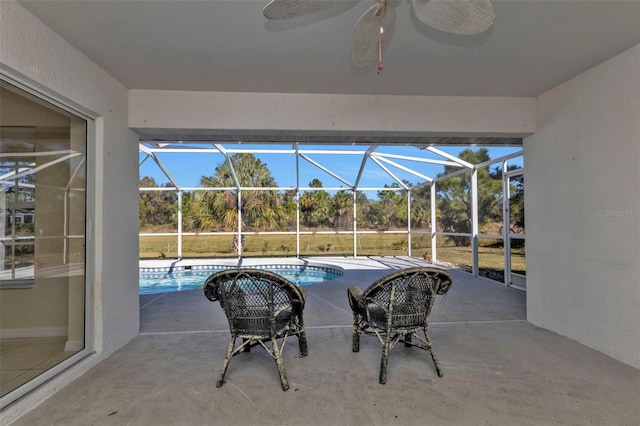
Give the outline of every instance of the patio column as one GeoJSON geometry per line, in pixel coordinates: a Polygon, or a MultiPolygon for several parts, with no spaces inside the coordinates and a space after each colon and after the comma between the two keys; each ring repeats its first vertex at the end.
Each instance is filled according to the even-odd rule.
{"type": "Polygon", "coordinates": [[[352,189],[353,201],[353,227],[352,225],[353,231],[353,256],[356,257],[357,255],[357,201],[356,203],[357,199],[356,189],[354,188],[352,189]]]}
{"type": "Polygon", "coordinates": [[[471,175],[471,195],[472,207],[471,218],[472,250],[472,270],[473,276],[479,276],[478,242],[478,234],[479,230],[478,221],[478,186],[477,169],[474,168],[471,175]]]}
{"type": "Polygon", "coordinates": [[[295,157],[296,173],[296,228],[296,258],[300,258],[300,180],[299,157],[299,147],[296,143],[295,147],[296,153],[295,157]]]}
{"type": "Polygon", "coordinates": [[[182,189],[177,190],[178,200],[178,210],[177,214],[178,214],[177,218],[178,244],[177,253],[178,259],[182,259],[182,254],[183,232],[182,210],[183,208],[183,193],[182,189]]]}
{"type": "Polygon", "coordinates": [[[412,239],[411,238],[411,192],[410,190],[406,190],[407,198],[407,230],[408,252],[408,256],[411,256],[412,252],[411,247],[411,243],[412,239]]]}
{"type": "Polygon", "coordinates": [[[510,177],[507,172],[508,170],[506,159],[502,164],[502,180],[503,202],[503,235],[504,269],[504,284],[508,286],[510,283],[511,270],[510,253],[510,209],[509,205],[510,201],[510,177]]]}
{"type": "Polygon", "coordinates": [[[436,263],[437,259],[437,237],[436,232],[437,228],[436,217],[436,184],[435,180],[431,182],[430,195],[430,199],[431,207],[430,205],[431,219],[431,248],[432,262],[436,263]]]}
{"type": "Polygon", "coordinates": [[[238,186],[237,199],[237,213],[238,211],[237,218],[237,253],[239,258],[241,258],[243,254],[242,233],[242,192],[238,186]]]}

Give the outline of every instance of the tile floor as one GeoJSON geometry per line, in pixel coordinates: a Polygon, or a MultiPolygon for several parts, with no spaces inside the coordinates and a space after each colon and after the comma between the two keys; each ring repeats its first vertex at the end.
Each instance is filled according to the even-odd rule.
{"type": "Polygon", "coordinates": [[[64,349],[67,338],[63,337],[19,338],[1,339],[0,344],[0,395],[4,395],[18,387],[71,356],[74,352],[65,352],[64,349]]]}

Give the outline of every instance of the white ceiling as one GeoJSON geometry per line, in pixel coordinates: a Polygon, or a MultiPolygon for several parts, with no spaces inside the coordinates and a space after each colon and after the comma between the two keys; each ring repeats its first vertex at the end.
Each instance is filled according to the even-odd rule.
{"type": "Polygon", "coordinates": [[[396,6],[397,20],[394,33],[384,55],[384,71],[378,76],[374,66],[369,70],[353,70],[349,58],[350,37],[355,21],[374,1],[346,2],[344,7],[317,16],[277,22],[266,20],[261,13],[268,0],[200,1],[129,0],[109,1],[33,1],[18,1],[55,31],[129,88],[216,91],[475,96],[535,96],[635,45],[640,43],[640,1],[540,0],[494,0],[498,20],[491,30],[479,36],[456,36],[434,31],[411,16],[411,4],[406,1],[389,1],[396,6]]]}

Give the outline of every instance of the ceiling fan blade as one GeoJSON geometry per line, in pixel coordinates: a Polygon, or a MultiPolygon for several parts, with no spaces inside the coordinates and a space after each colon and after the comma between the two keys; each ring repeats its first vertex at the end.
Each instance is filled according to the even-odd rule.
{"type": "Polygon", "coordinates": [[[439,30],[455,34],[464,35],[474,35],[479,34],[487,30],[494,24],[496,17],[495,9],[490,0],[412,0],[412,6],[414,14],[419,20],[432,27],[439,30]]]}
{"type": "Polygon", "coordinates": [[[340,0],[272,0],[263,8],[263,15],[270,20],[279,20],[308,15],[319,12],[331,9],[340,3],[340,0]]]}
{"type": "Polygon", "coordinates": [[[365,68],[376,63],[379,58],[379,48],[380,26],[381,22],[384,30],[382,36],[382,41],[385,46],[391,36],[396,19],[396,15],[393,7],[382,3],[378,3],[370,8],[360,17],[355,26],[353,31],[350,52],[351,63],[354,68],[365,68]]]}

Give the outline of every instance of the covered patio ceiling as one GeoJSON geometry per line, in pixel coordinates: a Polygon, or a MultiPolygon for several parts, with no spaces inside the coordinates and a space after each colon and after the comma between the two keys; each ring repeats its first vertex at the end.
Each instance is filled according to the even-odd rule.
{"type": "MultiPolygon", "coordinates": [[[[387,95],[445,97],[536,97],[596,65],[640,43],[640,2],[623,0],[582,1],[492,0],[498,17],[490,30],[478,36],[461,36],[434,30],[415,18],[409,1],[390,1],[397,17],[393,33],[384,54],[385,69],[379,76],[374,69],[358,70],[350,67],[349,46],[354,24],[374,2],[344,0],[335,8],[310,16],[278,21],[267,20],[261,12],[269,0],[143,1],[48,1],[18,0],[22,6],[129,89],[219,92],[349,95],[387,95]]],[[[143,141],[310,143],[345,144],[465,145],[476,146],[522,145],[522,138],[477,138],[478,134],[437,134],[402,132],[307,130],[248,130],[240,128],[224,129],[138,128],[133,127],[143,141]]],[[[272,111],[264,110],[264,117],[269,117],[272,111]]]]}
{"type": "Polygon", "coordinates": [[[349,50],[353,28],[360,16],[375,3],[371,0],[341,1],[341,5],[315,15],[279,21],[269,21],[261,14],[268,0],[142,1],[59,1],[19,0],[20,4],[129,89],[313,94],[535,97],[640,42],[640,2],[620,0],[590,1],[492,0],[498,18],[490,30],[478,36],[461,36],[434,30],[415,18],[410,1],[389,1],[397,15],[394,30],[383,55],[384,71],[378,76],[375,68],[361,70],[350,67],[349,50]]]}

